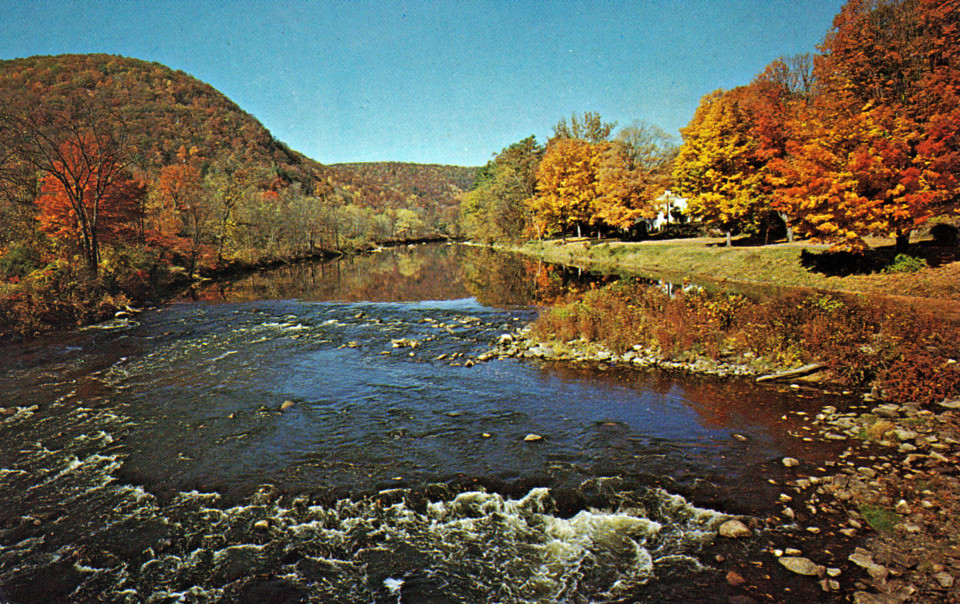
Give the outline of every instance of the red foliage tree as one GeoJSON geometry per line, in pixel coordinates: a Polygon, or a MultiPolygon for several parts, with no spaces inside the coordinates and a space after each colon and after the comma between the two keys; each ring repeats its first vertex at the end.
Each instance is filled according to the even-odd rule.
{"type": "Polygon", "coordinates": [[[93,132],[85,132],[60,144],[57,148],[57,158],[51,161],[41,182],[41,192],[37,199],[41,229],[53,237],[75,243],[83,255],[88,269],[95,274],[98,270],[101,243],[131,239],[137,232],[137,217],[146,193],[145,185],[131,176],[123,167],[120,153],[110,138],[93,132]]]}

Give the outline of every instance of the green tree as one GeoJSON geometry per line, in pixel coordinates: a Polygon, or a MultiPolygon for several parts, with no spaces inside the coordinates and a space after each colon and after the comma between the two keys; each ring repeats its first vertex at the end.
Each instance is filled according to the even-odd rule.
{"type": "Polygon", "coordinates": [[[610,140],[612,133],[616,126],[616,122],[603,122],[598,112],[585,112],[582,117],[572,113],[569,125],[563,117],[554,128],[554,134],[551,140],[568,139],[578,139],[593,143],[598,143],[610,140]]]}
{"type": "Polygon", "coordinates": [[[496,241],[515,241],[521,238],[529,223],[530,212],[525,202],[536,193],[536,173],[545,149],[531,136],[505,148],[479,171],[475,188],[464,195],[461,202],[459,223],[465,235],[472,239],[489,242],[496,241]]]}

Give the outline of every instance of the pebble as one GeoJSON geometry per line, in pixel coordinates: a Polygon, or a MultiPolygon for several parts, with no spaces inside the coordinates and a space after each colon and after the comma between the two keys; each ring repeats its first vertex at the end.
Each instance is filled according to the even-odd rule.
{"type": "Polygon", "coordinates": [[[792,556],[779,557],[779,563],[787,569],[795,573],[808,576],[816,576],[824,572],[824,567],[818,565],[809,559],[804,557],[792,556]]]}
{"type": "Polygon", "coordinates": [[[719,530],[719,534],[724,537],[731,538],[737,538],[748,537],[752,535],[752,531],[741,521],[736,519],[732,519],[727,521],[720,525],[719,530]]]}
{"type": "Polygon", "coordinates": [[[540,434],[530,433],[525,436],[523,440],[526,442],[534,442],[543,440],[543,438],[540,434]]]}
{"type": "Polygon", "coordinates": [[[741,575],[735,571],[732,570],[727,573],[726,578],[727,583],[732,586],[735,587],[742,585],[746,583],[746,579],[741,575]]]}
{"type": "Polygon", "coordinates": [[[270,525],[269,520],[263,519],[254,523],[254,529],[265,530],[269,529],[270,525]]]}
{"type": "Polygon", "coordinates": [[[280,406],[280,412],[285,411],[290,408],[294,406],[295,404],[294,402],[290,400],[285,400],[280,406]]]}
{"type": "Polygon", "coordinates": [[[782,460],[783,465],[788,468],[790,468],[798,466],[800,462],[796,459],[791,457],[784,457],[782,460]]]}
{"type": "Polygon", "coordinates": [[[849,561],[866,570],[869,575],[875,579],[885,580],[889,574],[889,570],[885,567],[874,562],[872,558],[872,554],[868,551],[861,548],[856,548],[855,552],[848,557],[849,561]]]}
{"type": "Polygon", "coordinates": [[[946,589],[953,587],[955,581],[953,576],[948,573],[944,571],[942,571],[935,574],[934,577],[940,585],[942,587],[946,589]]]}

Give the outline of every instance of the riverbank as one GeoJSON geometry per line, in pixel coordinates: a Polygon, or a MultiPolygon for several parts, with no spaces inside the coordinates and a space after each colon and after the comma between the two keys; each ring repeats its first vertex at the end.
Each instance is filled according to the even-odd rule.
{"type": "Polygon", "coordinates": [[[130,313],[133,307],[151,306],[169,301],[193,285],[223,279],[232,279],[260,271],[309,262],[328,261],[339,257],[372,252],[396,246],[449,241],[445,236],[357,243],[339,248],[321,248],[281,255],[267,255],[248,250],[243,253],[202,264],[191,274],[186,268],[146,253],[131,253],[117,254],[102,267],[100,276],[93,277],[84,270],[81,262],[65,258],[57,259],[15,281],[0,282],[0,341],[34,336],[38,334],[91,324],[116,316],[130,313]]]}
{"type": "Polygon", "coordinates": [[[903,268],[895,264],[896,254],[892,240],[871,239],[872,249],[863,257],[829,253],[827,246],[814,244],[806,241],[768,245],[748,245],[745,239],[738,240],[733,247],[726,247],[724,238],[701,238],[629,242],[572,238],[529,243],[509,249],[544,261],[611,273],[645,277],[679,283],[687,279],[704,286],[739,285],[748,290],[753,286],[833,291],[898,298],[909,297],[960,302],[960,250],[928,240],[915,241],[908,253],[928,264],[913,272],[897,272],[903,268]]]}
{"type": "MultiPolygon", "coordinates": [[[[909,274],[826,275],[806,269],[801,262],[809,247],[801,245],[765,246],[757,249],[727,248],[702,241],[638,244],[599,244],[585,241],[532,244],[518,251],[550,261],[671,281],[713,284],[755,284],[766,281],[797,288],[790,293],[808,302],[793,306],[800,313],[765,313],[767,322],[746,321],[773,336],[794,319],[796,358],[731,347],[729,327],[748,311],[734,303],[725,322],[692,326],[702,315],[696,308],[717,311],[717,297],[712,294],[694,304],[694,313],[681,314],[676,308],[688,310],[687,294],[678,287],[673,297],[663,293],[663,303],[608,287],[568,299],[547,310],[536,324],[500,338],[491,356],[648,367],[726,377],[777,374],[802,362],[821,361],[826,344],[834,344],[833,362],[808,364],[814,375],[791,376],[789,383],[796,388],[808,380],[827,388],[838,386],[837,372],[821,371],[875,358],[874,368],[846,376],[862,378],[855,397],[865,402],[844,412],[828,406],[815,416],[797,412],[794,418],[806,423],[789,435],[804,441],[824,441],[846,445],[836,458],[825,461],[783,458],[768,480],[780,486],[781,513],[759,522],[767,529],[768,545],[762,551],[717,561],[727,573],[728,583],[743,590],[743,602],[758,602],[750,596],[769,596],[769,568],[780,566],[817,584],[827,602],[840,598],[862,604],[898,604],[904,602],[960,602],[960,476],[960,402],[957,381],[956,289],[958,262],[947,262],[909,274]],[[708,355],[703,339],[691,339],[670,353],[646,340],[630,345],[643,330],[656,330],[658,321],[672,329],[701,335],[712,328],[719,337],[708,355]],[[816,323],[824,340],[817,340],[808,318],[826,310],[816,323]],[[871,327],[875,330],[864,338],[835,339],[836,334],[855,336],[871,327]],[[671,312],[667,297],[685,300],[671,312]],[[892,333],[910,322],[914,326],[891,338],[892,333]],[[949,385],[934,393],[925,387],[949,385]],[[876,321],[883,315],[890,319],[886,326],[876,321]],[[655,317],[656,321],[640,320],[633,315],[655,317]]],[[[771,287],[774,297],[788,294],[771,287]]]]}
{"type": "Polygon", "coordinates": [[[810,575],[826,591],[844,591],[858,604],[898,604],[902,602],[960,602],[960,523],[960,481],[957,469],[960,462],[960,400],[943,401],[931,409],[923,409],[915,403],[877,405],[864,412],[838,413],[835,407],[827,407],[814,417],[803,417],[808,423],[792,436],[805,439],[816,438],[849,443],[837,459],[818,464],[786,457],[782,462],[791,474],[783,483],[781,521],[796,523],[796,533],[815,533],[842,543],[832,551],[817,547],[801,548],[789,563],[784,549],[772,548],[767,553],[793,572],[810,575]]]}

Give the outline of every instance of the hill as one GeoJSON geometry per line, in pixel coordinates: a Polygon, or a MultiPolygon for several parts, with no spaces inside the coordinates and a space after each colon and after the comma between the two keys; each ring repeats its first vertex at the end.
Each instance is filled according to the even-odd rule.
{"type": "Polygon", "coordinates": [[[44,56],[0,61],[0,333],[5,322],[23,331],[96,318],[116,305],[104,300],[136,300],[148,297],[151,284],[184,275],[212,275],[242,267],[341,253],[384,243],[454,235],[459,194],[472,186],[475,169],[447,166],[388,163],[323,165],[281,143],[260,122],[206,82],[159,64],[109,54],[44,56]]]}
{"type": "Polygon", "coordinates": [[[307,193],[313,193],[320,180],[320,164],[292,150],[274,138],[262,124],[213,87],[181,71],[176,71],[158,63],[104,54],[42,56],[0,61],[0,97],[7,103],[17,99],[42,106],[82,94],[101,105],[110,109],[136,147],[136,163],[149,172],[156,172],[163,166],[176,163],[180,147],[195,148],[212,167],[232,163],[247,169],[261,168],[288,183],[299,182],[307,193]]]}
{"type": "Polygon", "coordinates": [[[241,169],[258,176],[260,189],[276,189],[297,183],[305,195],[319,195],[331,192],[327,184],[347,202],[373,210],[420,208],[430,217],[448,214],[458,203],[457,194],[472,187],[476,169],[453,166],[411,164],[394,162],[322,165],[278,141],[259,121],[213,87],[179,70],[174,70],[159,63],[105,54],[72,55],[42,56],[0,61],[0,99],[6,105],[26,104],[42,106],[81,94],[109,108],[136,149],[135,163],[149,173],[156,174],[164,166],[177,163],[180,148],[193,149],[205,162],[204,170],[241,169]]]}
{"type": "Polygon", "coordinates": [[[344,191],[354,203],[362,207],[384,209],[418,208],[424,211],[428,223],[435,224],[450,235],[457,216],[461,194],[473,188],[478,168],[472,168],[446,165],[391,162],[333,164],[324,167],[323,172],[336,187],[344,191]]]}

